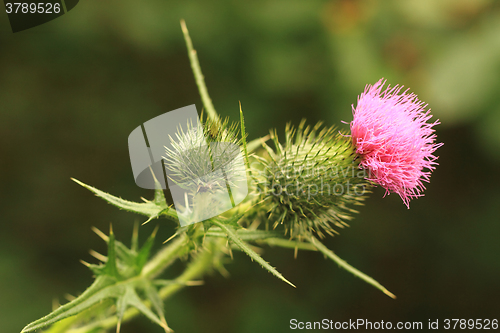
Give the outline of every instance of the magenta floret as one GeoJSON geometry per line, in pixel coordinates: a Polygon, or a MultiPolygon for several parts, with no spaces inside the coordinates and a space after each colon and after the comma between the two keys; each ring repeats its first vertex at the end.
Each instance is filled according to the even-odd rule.
{"type": "Polygon", "coordinates": [[[388,87],[382,91],[386,81],[382,79],[373,85],[367,85],[364,92],[358,97],[357,105],[353,110],[353,120],[350,124],[352,139],[356,147],[356,151],[362,158],[361,166],[369,170],[370,174],[369,180],[375,182],[386,189],[386,194],[397,193],[408,208],[410,200],[424,195],[420,193],[425,189],[423,182],[429,182],[431,173],[435,168],[437,157],[432,154],[443,144],[435,142],[436,136],[432,127],[439,124],[439,119],[432,123],[426,123],[432,117],[430,110],[426,110],[427,105],[420,101],[415,94],[409,93],[408,89],[402,92],[402,86],[388,87]]]}

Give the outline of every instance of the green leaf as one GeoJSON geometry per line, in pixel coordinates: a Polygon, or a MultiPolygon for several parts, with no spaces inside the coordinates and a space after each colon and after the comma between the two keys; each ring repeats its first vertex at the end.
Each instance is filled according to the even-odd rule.
{"type": "Polygon", "coordinates": [[[326,246],[313,236],[309,236],[310,243],[326,256],[335,262],[341,267],[350,272],[354,275],[360,278],[371,285],[380,290],[390,297],[394,299],[397,297],[389,291],[374,279],[353,267],[336,255],[333,251],[329,250],[326,246]]]}
{"type": "Polygon", "coordinates": [[[121,328],[121,324],[126,308],[127,310],[127,305],[125,295],[123,297],[119,297],[116,302],[116,309],[117,321],[117,325],[116,332],[119,333],[121,328]]]}
{"type": "Polygon", "coordinates": [[[166,207],[166,199],[161,185],[154,174],[152,170],[151,171],[152,175],[154,179],[155,185],[155,190],[154,203],[158,205],[165,205],[166,207]]]}
{"type": "MultiPolygon", "coordinates": [[[[242,226],[238,224],[238,221],[243,217],[245,213],[239,213],[241,214],[236,214],[231,217],[232,218],[226,219],[220,221],[226,225],[232,226],[235,230],[243,229],[242,228],[242,226]]],[[[216,220],[217,219],[213,218],[209,220],[211,221],[211,223],[215,226],[217,226],[216,220]]]]}
{"type": "Polygon", "coordinates": [[[136,221],[134,224],[132,236],[131,242],[131,246],[130,250],[135,252],[138,250],[139,244],[138,236],[139,232],[139,225],[136,221]]]}
{"type": "Polygon", "coordinates": [[[157,226],[150,236],[142,247],[137,254],[137,256],[135,262],[138,274],[142,271],[142,270],[148,259],[150,255],[151,250],[154,243],[155,237],[158,230],[157,226]]]}
{"type": "MultiPolygon", "coordinates": [[[[128,307],[132,306],[136,308],[154,322],[163,327],[166,331],[170,331],[163,316],[162,312],[157,316],[141,301],[135,289],[146,290],[147,286],[151,285],[150,277],[141,274],[143,268],[149,257],[158,227],[152,234],[138,252],[129,248],[115,240],[115,236],[111,227],[109,237],[94,227],[94,231],[108,244],[108,256],[102,260],[105,264],[95,265],[87,264],[97,276],[93,284],[77,298],[53,311],[48,315],[27,325],[22,332],[30,332],[55,323],[64,319],[81,313],[108,300],[116,302],[117,322],[118,322],[117,331],[119,332],[122,318],[128,307]]],[[[158,299],[151,299],[153,305],[158,308],[158,299]]],[[[85,316],[92,311],[83,313],[78,317],[85,316]]],[[[146,296],[154,295],[150,291],[146,296]]]]}
{"type": "Polygon", "coordinates": [[[135,291],[134,286],[129,284],[119,290],[122,292],[117,301],[117,311],[118,319],[117,332],[119,332],[123,315],[126,309],[131,306],[135,307],[138,310],[155,323],[164,328],[166,332],[171,331],[169,327],[156,315],[145,305],[135,291]]]}
{"type": "Polygon", "coordinates": [[[152,305],[159,317],[161,322],[165,324],[168,328],[165,317],[164,312],[163,300],[161,298],[156,287],[153,284],[149,283],[145,290],[146,297],[149,299],[152,305]]]}
{"type": "Polygon", "coordinates": [[[116,290],[112,288],[113,284],[116,280],[106,275],[102,275],[97,277],[93,284],[83,293],[79,297],[55,310],[48,315],[31,323],[24,328],[21,333],[30,332],[34,331],[52,324],[65,318],[75,315],[116,294],[116,290]]]}
{"type": "MultiPolygon", "coordinates": [[[[230,226],[236,230],[242,229],[242,226],[237,223],[240,218],[245,214],[243,213],[244,214],[239,214],[232,217],[234,218],[229,219],[224,221],[225,225],[230,226]]],[[[216,223],[215,225],[217,225],[216,223]]]]}
{"type": "Polygon", "coordinates": [[[208,220],[206,220],[202,221],[204,232],[205,230],[205,233],[209,231],[209,230],[213,225],[213,224],[210,219],[208,220]]]}
{"type": "MultiPolygon", "coordinates": [[[[116,240],[113,235],[114,251],[116,257],[122,265],[133,269],[129,269],[129,272],[121,272],[128,277],[130,271],[136,272],[134,266],[136,262],[137,252],[133,250],[128,248],[121,242],[116,240]]],[[[108,245],[108,253],[109,251],[109,246],[110,238],[98,229],[92,226],[92,230],[105,241],[108,245]]],[[[91,268],[96,275],[103,274],[106,269],[104,266],[91,265],[91,268]]]]}
{"type": "Polygon", "coordinates": [[[246,132],[245,129],[244,118],[241,106],[241,101],[240,103],[240,116],[241,130],[241,134],[243,146],[243,148],[245,156],[245,163],[248,171],[249,169],[250,171],[250,166],[247,148],[246,132]]]}
{"type": "Polygon", "coordinates": [[[100,197],[109,203],[121,209],[139,214],[148,216],[148,220],[144,224],[155,218],[157,218],[161,215],[164,215],[172,219],[177,220],[177,215],[174,209],[171,209],[166,203],[164,199],[163,192],[157,189],[155,193],[155,201],[146,201],[142,203],[133,202],[122,199],[97,189],[71,177],[71,179],[80,185],[93,192],[96,196],[100,197]]]}
{"type": "Polygon", "coordinates": [[[214,223],[222,229],[227,235],[230,240],[236,244],[239,248],[250,256],[250,258],[258,262],[261,266],[280,279],[294,287],[294,285],[286,279],[273,267],[268,263],[254,251],[243,241],[241,239],[231,225],[220,222],[214,219],[214,223]]]}
{"type": "Polygon", "coordinates": [[[108,243],[108,255],[107,259],[108,259],[106,263],[103,271],[108,275],[117,279],[121,279],[117,268],[116,256],[115,237],[113,232],[111,228],[108,243]]]}
{"type": "Polygon", "coordinates": [[[159,296],[157,288],[153,284],[149,283],[145,289],[145,293],[148,299],[150,300],[153,307],[158,314],[160,318],[163,317],[164,319],[164,309],[163,302],[159,296]]]}

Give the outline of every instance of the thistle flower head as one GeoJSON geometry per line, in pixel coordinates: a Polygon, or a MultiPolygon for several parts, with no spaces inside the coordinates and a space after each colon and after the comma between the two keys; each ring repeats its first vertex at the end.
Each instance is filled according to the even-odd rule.
{"type": "Polygon", "coordinates": [[[432,154],[443,144],[435,142],[436,136],[432,127],[440,122],[427,123],[432,116],[430,110],[426,110],[427,105],[418,100],[417,96],[407,90],[401,92],[402,86],[388,87],[383,91],[384,82],[382,78],[374,85],[367,85],[364,92],[358,97],[357,105],[353,110],[353,120],[350,125],[352,140],[357,152],[362,158],[360,165],[370,171],[369,180],[380,185],[386,189],[386,195],[392,192],[398,194],[409,209],[409,200],[424,195],[420,193],[425,189],[423,182],[429,182],[431,172],[435,167],[437,157],[432,154]]]}

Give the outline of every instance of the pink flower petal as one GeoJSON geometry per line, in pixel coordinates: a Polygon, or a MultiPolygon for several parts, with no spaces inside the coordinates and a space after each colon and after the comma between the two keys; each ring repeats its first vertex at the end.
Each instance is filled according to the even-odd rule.
{"type": "Polygon", "coordinates": [[[353,120],[350,124],[352,139],[356,147],[356,151],[362,158],[361,166],[369,170],[370,174],[368,179],[380,185],[386,189],[386,194],[393,193],[399,194],[405,204],[409,209],[409,201],[414,198],[423,196],[422,192],[425,188],[422,182],[429,182],[431,173],[435,168],[437,157],[432,154],[443,144],[435,142],[436,136],[432,127],[439,124],[438,120],[432,123],[426,123],[432,116],[429,110],[425,110],[427,105],[418,100],[417,96],[407,90],[401,92],[402,88],[398,86],[382,89],[386,82],[382,79],[372,86],[367,84],[364,92],[359,96],[356,109],[353,105],[353,120]]]}

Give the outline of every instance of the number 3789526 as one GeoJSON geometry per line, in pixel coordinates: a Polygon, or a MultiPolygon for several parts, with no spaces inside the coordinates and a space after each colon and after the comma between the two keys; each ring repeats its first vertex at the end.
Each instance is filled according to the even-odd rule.
{"type": "Polygon", "coordinates": [[[21,2],[13,3],[8,2],[5,3],[6,9],[7,14],[16,13],[23,13],[25,14],[30,13],[49,14],[56,13],[56,14],[61,12],[61,3],[25,3],[21,2]]]}

